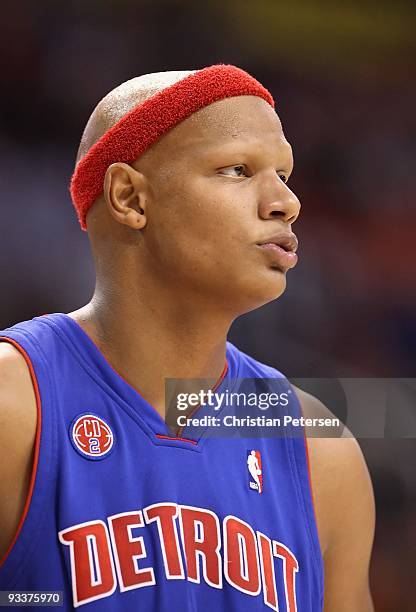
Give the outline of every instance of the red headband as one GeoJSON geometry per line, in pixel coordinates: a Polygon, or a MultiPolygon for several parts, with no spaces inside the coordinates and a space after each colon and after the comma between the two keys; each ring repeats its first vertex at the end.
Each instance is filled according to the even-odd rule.
{"type": "Polygon", "coordinates": [[[88,210],[103,190],[103,184],[107,168],[113,163],[118,162],[130,163],[136,159],[163,134],[198,110],[219,100],[231,97],[246,95],[254,95],[262,98],[274,108],[274,101],[269,91],[244,70],[231,65],[219,64],[202,69],[186,77],[152,96],[127,113],[95,143],[77,165],[71,180],[70,191],[82,230],[86,230],[86,217],[88,210]]]}

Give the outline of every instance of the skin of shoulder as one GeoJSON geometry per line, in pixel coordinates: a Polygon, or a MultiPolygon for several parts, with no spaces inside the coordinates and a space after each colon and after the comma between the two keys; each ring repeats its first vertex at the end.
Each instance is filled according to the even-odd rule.
{"type": "Polygon", "coordinates": [[[27,495],[32,468],[34,443],[36,434],[37,414],[36,398],[30,373],[25,360],[19,351],[8,342],[0,342],[0,501],[0,560],[8,548],[16,532],[24,507],[27,495]]]}
{"type": "MultiPolygon", "coordinates": [[[[375,528],[375,505],[372,484],[363,454],[357,441],[348,429],[341,424],[340,430],[331,432],[322,432],[322,437],[316,437],[316,429],[313,436],[311,430],[305,428],[310,466],[311,481],[318,531],[324,563],[324,612],[374,612],[369,585],[369,567],[375,528]]],[[[312,417],[335,418],[334,414],[317,398],[294,386],[304,417],[312,417]]]]}

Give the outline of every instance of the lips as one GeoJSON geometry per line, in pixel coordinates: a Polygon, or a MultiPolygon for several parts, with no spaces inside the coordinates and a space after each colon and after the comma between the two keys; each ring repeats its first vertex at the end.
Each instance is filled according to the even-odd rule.
{"type": "Polygon", "coordinates": [[[298,241],[294,233],[281,233],[279,234],[275,234],[258,243],[257,246],[267,253],[269,257],[275,261],[280,268],[291,269],[297,264],[298,258],[296,251],[298,247],[298,241]]]}
{"type": "Polygon", "coordinates": [[[281,247],[284,251],[289,252],[295,253],[298,247],[298,241],[296,236],[293,232],[291,233],[284,233],[276,234],[256,244],[260,246],[271,245],[275,245],[281,247]]]}

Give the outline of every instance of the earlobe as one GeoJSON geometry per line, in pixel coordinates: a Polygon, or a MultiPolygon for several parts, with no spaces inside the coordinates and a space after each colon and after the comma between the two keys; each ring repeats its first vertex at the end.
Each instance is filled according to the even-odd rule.
{"type": "Polygon", "coordinates": [[[124,163],[118,162],[109,166],[106,173],[104,181],[104,197],[109,211],[113,218],[120,223],[127,225],[135,229],[142,229],[146,224],[144,188],[144,176],[139,172],[130,166],[124,163]]]}

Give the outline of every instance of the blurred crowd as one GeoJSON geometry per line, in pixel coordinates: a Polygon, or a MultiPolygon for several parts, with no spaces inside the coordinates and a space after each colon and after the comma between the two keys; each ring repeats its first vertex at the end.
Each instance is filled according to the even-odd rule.
{"type": "MultiPolygon", "coordinates": [[[[69,196],[68,184],[83,127],[98,100],[119,83],[142,73],[173,69],[191,69],[218,62],[235,63],[255,75],[272,92],[287,137],[294,150],[295,170],[289,184],[301,200],[303,210],[294,230],[299,239],[299,265],[288,274],[288,286],[283,298],[235,321],[229,339],[253,356],[282,370],[288,377],[382,377],[411,378],[415,376],[414,351],[416,343],[415,286],[412,273],[416,260],[416,180],[412,165],[416,155],[416,84],[402,66],[388,65],[386,73],[370,64],[358,72],[308,67],[307,71],[256,54],[231,28],[229,20],[214,19],[209,7],[192,8],[188,2],[122,2],[95,3],[10,3],[2,21],[0,43],[6,63],[3,69],[4,94],[1,98],[0,171],[2,201],[0,223],[0,329],[45,312],[69,312],[88,302],[93,290],[94,272],[86,234],[80,230],[69,196]]],[[[374,481],[378,511],[377,535],[372,570],[373,591],[378,612],[405,612],[413,609],[408,588],[415,576],[410,550],[416,550],[415,494],[414,463],[415,439],[360,440],[374,481]],[[403,556],[398,558],[397,547],[402,546],[403,556]]]]}

